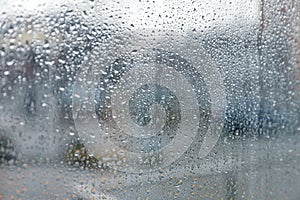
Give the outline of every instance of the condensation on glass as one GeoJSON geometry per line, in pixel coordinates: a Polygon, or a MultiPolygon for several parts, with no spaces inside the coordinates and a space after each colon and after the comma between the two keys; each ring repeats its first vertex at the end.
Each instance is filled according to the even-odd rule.
{"type": "Polygon", "coordinates": [[[264,0],[244,1],[240,0],[202,1],[167,0],[153,1],[136,0],[116,1],[45,1],[2,1],[0,8],[0,199],[213,199],[298,199],[300,183],[299,92],[300,70],[300,2],[291,0],[278,1],[264,0]]]}

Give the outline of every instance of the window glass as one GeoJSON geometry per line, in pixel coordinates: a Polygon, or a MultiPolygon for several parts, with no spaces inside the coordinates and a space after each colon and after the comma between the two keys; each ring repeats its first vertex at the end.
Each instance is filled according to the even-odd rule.
{"type": "Polygon", "coordinates": [[[0,2],[0,199],[211,199],[298,199],[300,183],[300,139],[299,135],[300,75],[300,37],[299,2],[287,0],[280,1],[264,0],[245,1],[241,0],[204,0],[200,1],[172,0],[147,1],[143,0],[105,1],[18,0],[0,2]]]}

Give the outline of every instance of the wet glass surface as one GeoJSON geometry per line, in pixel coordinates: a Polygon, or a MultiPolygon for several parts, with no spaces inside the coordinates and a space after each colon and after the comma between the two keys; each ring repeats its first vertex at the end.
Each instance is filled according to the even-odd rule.
{"type": "Polygon", "coordinates": [[[299,2],[286,0],[282,1],[261,0],[249,1],[186,1],[182,0],[142,1],[127,0],[123,1],[24,1],[2,1],[0,7],[0,199],[212,199],[300,199],[300,136],[299,112],[300,98],[299,88],[300,37],[299,2]]]}

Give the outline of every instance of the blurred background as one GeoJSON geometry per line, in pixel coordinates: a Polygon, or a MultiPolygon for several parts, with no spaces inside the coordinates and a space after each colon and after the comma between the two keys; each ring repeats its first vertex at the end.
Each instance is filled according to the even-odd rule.
{"type": "Polygon", "coordinates": [[[140,0],[112,1],[69,1],[51,0],[8,1],[0,0],[0,199],[299,199],[300,173],[299,115],[300,95],[300,22],[299,18],[300,2],[291,0],[278,1],[264,0],[240,1],[193,1],[175,0],[146,1],[140,0]]]}

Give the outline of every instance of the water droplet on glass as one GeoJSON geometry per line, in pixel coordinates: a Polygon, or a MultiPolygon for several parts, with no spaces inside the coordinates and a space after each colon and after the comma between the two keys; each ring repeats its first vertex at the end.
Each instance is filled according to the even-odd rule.
{"type": "Polygon", "coordinates": [[[3,75],[4,74],[6,76],[8,76],[10,73],[10,71],[4,71],[3,75]]]}

